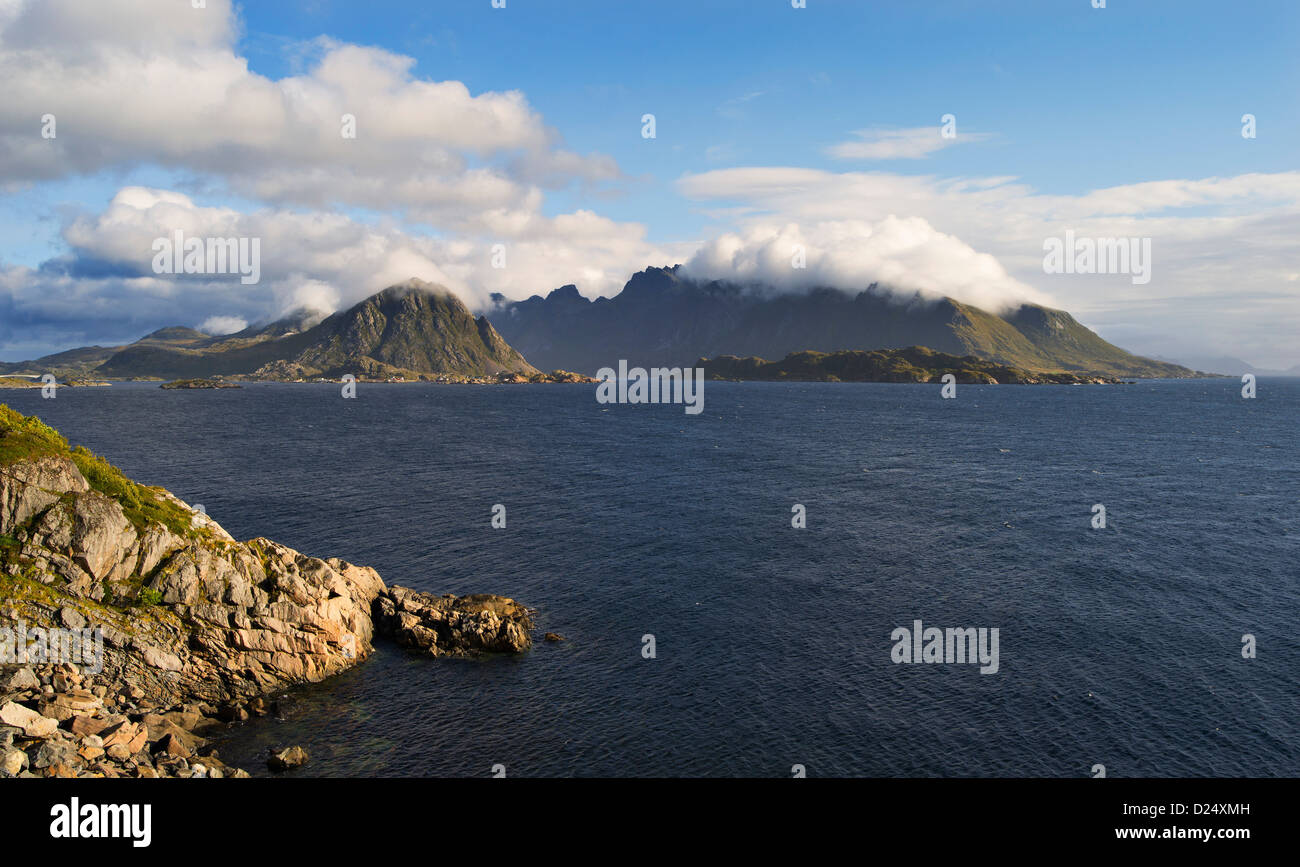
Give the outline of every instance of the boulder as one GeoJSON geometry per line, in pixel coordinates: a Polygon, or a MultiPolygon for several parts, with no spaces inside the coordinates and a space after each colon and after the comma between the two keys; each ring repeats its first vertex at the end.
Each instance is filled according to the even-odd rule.
{"type": "Polygon", "coordinates": [[[156,752],[172,757],[183,758],[189,758],[192,754],[183,741],[174,733],[169,733],[158,742],[156,746],[156,752]]]}
{"type": "Polygon", "coordinates": [[[52,735],[58,728],[58,721],[40,714],[14,702],[8,702],[0,708],[0,723],[22,729],[27,737],[46,738],[52,735]]]}
{"type": "Polygon", "coordinates": [[[30,667],[21,667],[0,676],[0,691],[17,692],[40,689],[41,683],[30,667]]]}
{"type": "Polygon", "coordinates": [[[128,755],[138,753],[148,741],[148,731],[144,726],[125,721],[105,730],[101,735],[105,748],[111,752],[113,747],[118,746],[124,747],[128,755]]]}
{"type": "Polygon", "coordinates": [[[85,715],[95,712],[103,707],[103,701],[88,690],[75,688],[61,693],[57,693],[41,706],[42,713],[61,722],[78,715],[85,715]]]}
{"type": "Polygon", "coordinates": [[[292,746],[287,748],[278,750],[272,748],[269,753],[267,763],[269,768],[274,771],[280,772],[299,767],[307,763],[309,757],[307,751],[299,746],[292,746]]]}
{"type": "Polygon", "coordinates": [[[0,750],[0,773],[12,777],[17,775],[29,767],[29,757],[25,751],[7,747],[0,750]]]}
{"type": "Polygon", "coordinates": [[[80,766],[81,762],[77,754],[77,746],[72,742],[48,740],[42,743],[31,763],[32,767],[38,769],[45,769],[60,764],[72,767],[80,766]]]}
{"type": "Polygon", "coordinates": [[[79,736],[98,735],[105,730],[125,720],[125,718],[107,717],[100,717],[88,715],[74,716],[68,726],[69,731],[79,736]]]}

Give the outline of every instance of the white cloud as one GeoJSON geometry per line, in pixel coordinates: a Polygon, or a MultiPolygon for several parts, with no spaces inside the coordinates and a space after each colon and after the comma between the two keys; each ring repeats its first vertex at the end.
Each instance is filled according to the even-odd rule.
{"type": "Polygon", "coordinates": [[[219,177],[235,192],[271,203],[320,207],[343,205],[402,212],[433,225],[455,228],[468,216],[484,211],[536,213],[540,188],[613,181],[622,175],[610,157],[569,153],[519,91],[472,94],[461,81],[427,81],[416,77],[413,59],[382,50],[321,38],[308,45],[309,70],[277,81],[253,73],[234,47],[239,24],[227,0],[210,0],[201,11],[176,0],[101,1],[41,0],[9,5],[0,17],[0,80],[6,81],[6,98],[0,102],[0,184],[10,185],[150,162],[219,177]],[[39,119],[50,113],[56,118],[56,138],[42,138],[39,119]],[[355,116],[356,138],[343,137],[343,115],[355,116]]]}
{"type": "Polygon", "coordinates": [[[1014,178],[946,178],[874,172],[836,172],[790,167],[744,167],[684,175],[677,183],[678,191],[707,210],[723,206],[744,226],[797,225],[810,227],[849,221],[876,223],[893,215],[918,216],[938,231],[995,258],[1013,281],[1044,291],[1064,307],[1131,350],[1168,355],[1227,351],[1264,366],[1287,367],[1300,360],[1291,335],[1300,330],[1300,295],[1288,276],[1295,273],[1295,238],[1300,236],[1300,172],[1254,173],[1225,178],[1174,179],[1105,188],[1075,196],[1041,194],[1014,178]],[[1044,240],[1063,237],[1066,230],[1089,238],[1151,237],[1153,256],[1151,283],[1135,287],[1128,275],[1048,275],[1043,272],[1044,240]]]}
{"type": "Polygon", "coordinates": [[[755,224],[742,233],[727,233],[707,243],[686,265],[685,272],[699,278],[737,281],[782,293],[827,286],[860,291],[875,283],[896,292],[934,298],[948,297],[996,312],[1028,301],[1045,302],[1049,300],[1031,287],[1011,278],[993,256],[978,252],[955,237],[938,232],[925,219],[889,216],[879,222],[851,221],[824,222],[806,226],[755,224]]]}
{"type": "Polygon", "coordinates": [[[240,317],[230,316],[211,316],[198,326],[198,330],[204,333],[216,336],[232,334],[243,330],[249,326],[248,321],[240,317]]]}
{"type": "Polygon", "coordinates": [[[119,191],[102,213],[77,218],[62,233],[71,252],[36,269],[0,265],[0,308],[12,308],[11,321],[77,321],[90,317],[123,324],[166,315],[170,324],[212,323],[235,318],[256,322],[303,307],[329,313],[412,276],[447,286],[473,308],[486,308],[494,291],[518,299],[576,281],[586,295],[616,295],[630,275],[629,263],[665,263],[688,254],[687,247],[658,247],[646,242],[642,225],[615,222],[585,210],[550,218],[532,217],[513,227],[512,239],[504,245],[504,268],[493,267],[494,240],[471,237],[437,238],[409,234],[391,222],[363,223],[342,215],[269,208],[249,213],[230,208],[200,206],[181,193],[130,186],[119,191]],[[155,275],[152,270],[154,239],[172,237],[178,229],[187,238],[259,238],[261,282],[242,285],[238,276],[155,275]]]}
{"type": "Polygon", "coordinates": [[[961,142],[965,143],[988,140],[990,134],[962,132],[960,136],[944,137],[939,126],[896,129],[866,129],[853,131],[854,140],[834,144],[825,149],[829,156],[846,160],[874,160],[921,159],[939,150],[961,142]]]}

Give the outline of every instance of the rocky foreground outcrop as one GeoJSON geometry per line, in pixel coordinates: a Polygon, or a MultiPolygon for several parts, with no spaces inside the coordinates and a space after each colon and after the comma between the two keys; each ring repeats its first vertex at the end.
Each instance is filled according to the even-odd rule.
{"type": "Polygon", "coordinates": [[[214,521],[161,489],[138,486],[101,459],[81,449],[71,450],[57,433],[0,405],[0,775],[230,775],[199,733],[224,723],[274,711],[264,695],[283,688],[318,681],[345,670],[371,654],[377,626],[404,646],[436,656],[523,651],[531,646],[532,621],[523,605],[497,596],[435,597],[398,587],[388,588],[375,570],[334,559],[316,559],[264,538],[238,542],[214,521]],[[67,636],[86,638],[68,660],[67,636]],[[66,637],[62,649],[46,639],[56,634],[66,637]]]}
{"type": "Polygon", "coordinates": [[[399,645],[434,656],[459,655],[478,653],[518,653],[530,648],[533,623],[526,608],[511,599],[494,595],[438,596],[395,586],[375,600],[375,624],[380,631],[392,637],[399,645]]]}

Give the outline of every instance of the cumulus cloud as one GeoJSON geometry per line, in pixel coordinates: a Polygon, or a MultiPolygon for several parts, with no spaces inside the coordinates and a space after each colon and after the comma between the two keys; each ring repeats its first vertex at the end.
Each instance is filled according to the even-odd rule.
{"type": "Polygon", "coordinates": [[[63,323],[69,336],[42,350],[63,349],[79,335],[110,335],[115,342],[128,341],[162,325],[191,325],[213,334],[218,323],[259,322],[304,309],[328,314],[412,276],[443,285],[457,293],[471,308],[485,309],[495,291],[517,299],[575,281],[590,295],[618,293],[633,269],[628,263],[675,261],[689,251],[683,246],[660,247],[646,242],[644,226],[614,222],[588,211],[527,219],[513,227],[509,242],[466,236],[438,238],[408,233],[393,221],[362,222],[344,215],[267,208],[247,213],[233,208],[199,205],[183,193],[129,186],[120,190],[101,213],[74,218],[62,231],[68,252],[35,268],[0,264],[0,308],[8,312],[0,326],[0,341],[9,356],[38,341],[43,323],[63,323]],[[154,274],[154,242],[179,232],[187,239],[258,239],[260,282],[242,285],[239,274],[154,274]]]}
{"type": "Polygon", "coordinates": [[[873,284],[896,293],[934,298],[949,297],[997,312],[1029,301],[1044,303],[1049,300],[1033,288],[1010,277],[993,256],[975,250],[957,238],[937,231],[925,219],[889,216],[879,222],[831,221],[804,226],[791,222],[783,225],[755,224],[740,233],[727,233],[706,243],[683,269],[693,277],[734,281],[780,293],[823,287],[862,290],[873,284]]]}
{"type": "Polygon", "coordinates": [[[951,178],[878,172],[835,172],[791,166],[733,168],[685,175],[676,182],[678,191],[708,211],[745,226],[877,223],[896,214],[919,218],[939,232],[997,260],[1012,282],[1037,288],[1106,336],[1133,350],[1175,358],[1181,354],[1237,354],[1263,366],[1289,367],[1298,360],[1291,337],[1300,327],[1300,307],[1297,303],[1295,241],[1300,234],[1300,172],[1251,173],[1230,177],[1161,180],[1104,188],[1077,195],[1044,194],[1012,176],[951,178]],[[1068,230],[1080,238],[1151,238],[1153,279],[1146,286],[1134,286],[1129,275],[1044,273],[1044,242],[1063,237],[1068,230]]]}
{"type": "Polygon", "coordinates": [[[171,0],[87,3],[82,0],[13,0],[0,8],[0,79],[6,82],[6,98],[0,102],[0,183],[10,186],[148,162],[218,177],[237,193],[275,204],[319,207],[346,205],[406,213],[409,218],[450,228],[481,212],[533,214],[540,204],[539,189],[616,181],[622,174],[607,155],[570,153],[519,91],[472,94],[461,81],[428,81],[415,76],[415,60],[380,49],[319,38],[305,47],[310,66],[305,73],[275,80],[253,73],[234,47],[239,24],[228,0],[210,0],[202,10],[171,0]],[[54,138],[43,137],[41,117],[54,116],[54,138]]]}

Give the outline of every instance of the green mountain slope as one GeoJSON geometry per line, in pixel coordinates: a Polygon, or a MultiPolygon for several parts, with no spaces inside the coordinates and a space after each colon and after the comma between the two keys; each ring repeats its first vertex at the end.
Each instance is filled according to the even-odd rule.
{"type": "Polygon", "coordinates": [[[484,316],[475,318],[460,300],[446,288],[414,279],[385,289],[345,311],[338,312],[300,331],[311,319],[300,317],[185,346],[140,342],[113,355],[96,370],[97,375],[111,377],[205,378],[215,376],[255,375],[275,379],[322,377],[336,378],[347,373],[370,378],[394,376],[444,375],[479,377],[505,372],[530,374],[538,372],[500,336],[484,316]]]}

